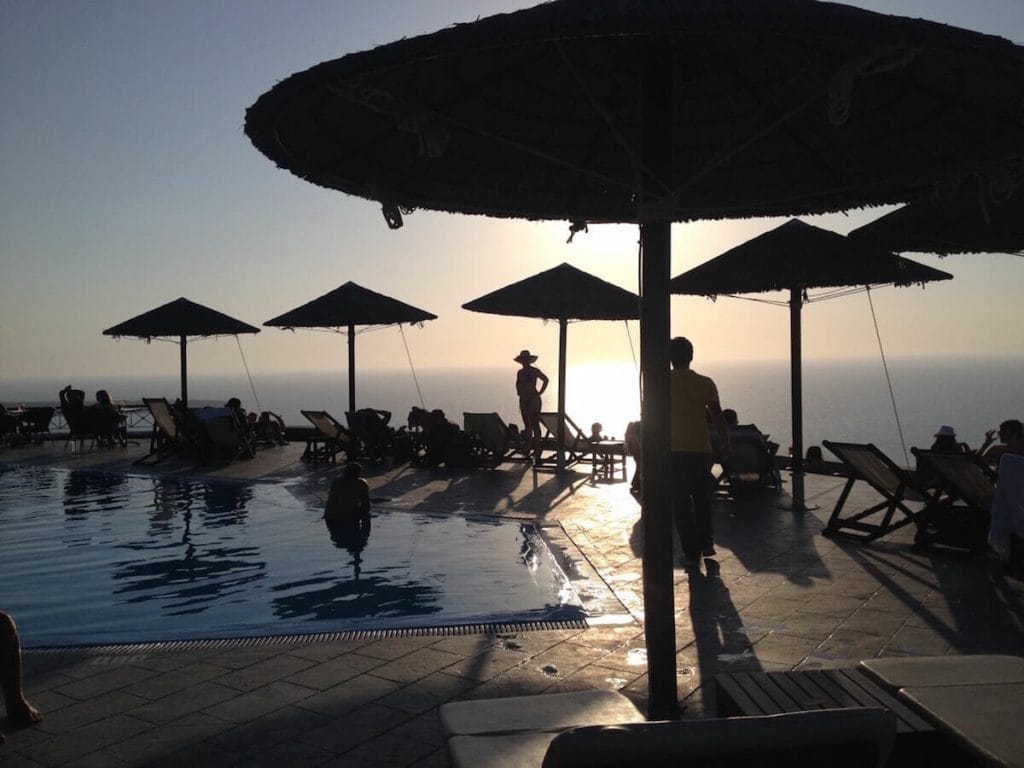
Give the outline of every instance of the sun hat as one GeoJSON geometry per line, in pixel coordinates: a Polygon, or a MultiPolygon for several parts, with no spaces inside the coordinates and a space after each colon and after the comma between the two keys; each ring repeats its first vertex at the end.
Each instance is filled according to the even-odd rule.
{"type": "Polygon", "coordinates": [[[527,349],[523,349],[517,357],[513,358],[514,362],[523,363],[533,363],[538,359],[538,355],[532,355],[527,349]]]}
{"type": "Polygon", "coordinates": [[[935,434],[934,437],[955,437],[956,433],[953,427],[948,425],[942,425],[939,429],[935,434]]]}

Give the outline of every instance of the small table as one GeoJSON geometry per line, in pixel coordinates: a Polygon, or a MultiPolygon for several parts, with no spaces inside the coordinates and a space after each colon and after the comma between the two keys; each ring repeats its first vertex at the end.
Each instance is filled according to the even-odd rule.
{"type": "Polygon", "coordinates": [[[623,482],[627,479],[625,445],[623,441],[605,440],[591,443],[592,480],[600,479],[615,480],[616,469],[621,468],[623,482]]]}

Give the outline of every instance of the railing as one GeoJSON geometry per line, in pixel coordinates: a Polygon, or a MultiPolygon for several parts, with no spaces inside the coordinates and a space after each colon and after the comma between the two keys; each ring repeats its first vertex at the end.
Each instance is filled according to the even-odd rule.
{"type": "MultiPolygon", "coordinates": [[[[145,403],[124,403],[119,406],[120,412],[126,416],[126,429],[130,432],[139,432],[152,430],[153,422],[151,413],[145,403]]],[[[68,427],[60,407],[56,406],[48,428],[52,432],[68,432],[68,427]]],[[[6,406],[9,412],[16,413],[22,410],[21,406],[6,406]]]]}

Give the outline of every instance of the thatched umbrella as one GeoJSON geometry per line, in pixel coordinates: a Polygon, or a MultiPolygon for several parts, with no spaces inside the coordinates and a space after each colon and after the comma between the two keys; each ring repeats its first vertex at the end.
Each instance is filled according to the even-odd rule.
{"type": "Polygon", "coordinates": [[[645,0],[557,0],[526,10],[486,18],[330,61],[285,78],[247,111],[245,131],[256,147],[278,165],[313,183],[381,202],[389,226],[400,227],[403,214],[415,208],[522,218],[633,222],[641,224],[641,346],[644,477],[644,593],[652,712],[665,713],[676,706],[672,525],[668,507],[669,301],[671,222],[707,218],[802,214],[901,202],[924,193],[953,163],[965,173],[998,167],[1008,156],[1019,157],[1019,104],[1024,85],[1024,52],[1005,40],[918,20],[894,17],[815,0],[645,0]]]}
{"type": "Polygon", "coordinates": [[[931,281],[952,279],[951,275],[872,246],[858,244],[839,234],[793,219],[726,252],[674,278],[671,282],[672,293],[710,296],[777,291],[789,291],[791,359],[792,473],[792,497],[794,510],[804,510],[802,400],[801,310],[808,289],[891,284],[896,285],[922,284],[931,281]]]}
{"type": "Polygon", "coordinates": [[[391,325],[406,323],[421,323],[428,320],[437,319],[435,315],[390,297],[362,287],[352,282],[347,282],[337,288],[296,308],[265,322],[265,326],[288,328],[318,328],[347,332],[348,344],[349,412],[355,412],[355,326],[391,325]]]}
{"type": "Polygon", "coordinates": [[[1021,255],[1024,250],[1024,188],[1019,187],[1011,193],[993,195],[991,190],[983,190],[970,183],[948,198],[928,198],[915,201],[852,231],[847,236],[853,240],[900,252],[934,253],[942,256],[965,253],[1009,253],[1021,255]]]}
{"type": "Polygon", "coordinates": [[[567,332],[569,320],[626,320],[639,318],[639,296],[563,262],[558,266],[506,286],[462,305],[464,309],[485,313],[559,320],[558,401],[559,416],[557,442],[560,447],[557,454],[557,465],[560,470],[564,467],[564,433],[567,332]]]}
{"type": "Polygon", "coordinates": [[[102,334],[116,337],[125,336],[143,338],[148,342],[155,338],[162,338],[178,342],[180,349],[180,372],[181,390],[180,397],[184,406],[188,405],[187,370],[187,337],[209,337],[247,333],[258,333],[259,329],[222,313],[184,298],[180,298],[104,330],[102,334]]]}

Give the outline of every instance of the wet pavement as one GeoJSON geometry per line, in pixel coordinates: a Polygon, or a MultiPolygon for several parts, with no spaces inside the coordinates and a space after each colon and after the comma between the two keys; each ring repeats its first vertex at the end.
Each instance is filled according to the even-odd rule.
{"type": "MultiPolygon", "coordinates": [[[[590,689],[619,690],[646,708],[647,686],[644,646],[639,507],[625,482],[592,482],[587,464],[561,474],[507,462],[497,470],[430,470],[406,466],[366,466],[372,496],[397,509],[536,518],[560,525],[602,601],[602,611],[616,620],[590,628],[360,637],[340,640],[288,639],[52,652],[28,650],[23,657],[28,698],[47,715],[35,727],[15,729],[0,719],[8,743],[0,745],[2,766],[264,765],[355,766],[445,766],[447,761],[436,708],[448,701],[590,689]]],[[[719,671],[786,670],[848,666],[872,656],[1024,652],[1024,582],[986,557],[966,559],[911,552],[912,526],[868,545],[822,537],[821,530],[845,482],[841,478],[811,474],[807,479],[808,512],[785,510],[788,495],[768,490],[739,500],[719,499],[715,507],[717,564],[693,573],[675,568],[678,690],[685,717],[714,716],[710,679],[719,671]]],[[[211,469],[174,458],[150,468],[131,466],[146,445],[71,454],[60,440],[41,446],[0,450],[0,461],[75,468],[279,481],[320,497],[340,467],[301,462],[302,444],[260,450],[254,459],[211,469]]],[[[873,503],[874,492],[858,483],[847,505],[873,503]]]]}

